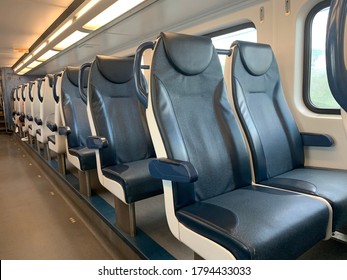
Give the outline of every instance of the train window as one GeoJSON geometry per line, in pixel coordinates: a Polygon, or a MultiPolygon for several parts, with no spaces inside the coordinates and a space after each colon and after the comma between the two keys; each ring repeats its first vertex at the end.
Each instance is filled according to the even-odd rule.
{"type": "Polygon", "coordinates": [[[340,114],[339,106],[332,95],[329,86],[327,78],[325,52],[326,32],[326,28],[329,11],[329,7],[330,1],[323,1],[314,7],[308,15],[305,25],[305,36],[304,75],[303,94],[304,92],[304,101],[307,107],[313,112],[327,114],[340,114]]]}
{"type": "MultiPolygon", "coordinates": [[[[233,41],[238,40],[257,42],[257,33],[255,27],[253,23],[249,22],[244,24],[239,25],[208,34],[205,35],[211,38],[215,48],[222,49],[229,49],[233,41]]],[[[224,67],[226,56],[221,54],[219,58],[224,72],[224,67]]]]}

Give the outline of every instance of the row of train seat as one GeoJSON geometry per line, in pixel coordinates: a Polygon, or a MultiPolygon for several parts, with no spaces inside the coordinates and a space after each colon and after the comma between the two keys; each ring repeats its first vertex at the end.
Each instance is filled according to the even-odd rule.
{"type": "Polygon", "coordinates": [[[209,38],[167,33],[162,33],[154,46],[150,78],[150,90],[140,95],[145,104],[149,103],[149,117],[157,154],[160,158],[150,163],[151,175],[165,180],[164,189],[166,201],[170,201],[167,211],[168,220],[175,236],[205,258],[212,258],[216,256],[243,259],[297,257],[300,251],[318,241],[327,233],[326,237],[347,223],[347,206],[346,171],[305,167],[303,145],[328,147],[334,144],[328,135],[300,134],[285,101],[276,61],[270,46],[245,42],[235,42],[231,47],[232,54],[225,67],[232,71],[223,76],[216,52],[209,38]],[[229,90],[226,90],[224,79],[229,80],[229,90]],[[253,183],[251,166],[255,175],[253,183]],[[148,101],[144,97],[148,94],[148,101]]]}
{"type": "Polygon", "coordinates": [[[93,172],[96,168],[96,160],[94,151],[90,150],[86,147],[86,143],[87,137],[91,135],[90,128],[88,123],[85,103],[81,99],[79,88],[81,86],[78,81],[79,67],[68,67],[62,72],[61,83],[61,87],[57,89],[59,98],[62,121],[62,126],[58,127],[58,134],[65,136],[66,146],[66,159],[70,162],[79,170],[80,190],[83,194],[90,196],[91,192],[91,184],[93,176],[93,172]]]}
{"type": "MultiPolygon", "coordinates": [[[[62,73],[55,75],[54,81],[49,79],[54,76],[48,75],[43,79],[34,81],[28,93],[30,97],[26,102],[30,101],[31,109],[30,114],[27,114],[27,119],[31,119],[32,132],[31,136],[35,141],[39,152],[41,150],[40,145],[48,143],[48,147],[58,155],[59,170],[64,170],[65,174],[65,157],[78,170],[80,190],[82,194],[90,196],[92,187],[95,183],[94,174],[96,174],[96,159],[94,150],[88,149],[86,145],[87,137],[91,135],[87,114],[86,105],[79,91],[83,91],[83,85],[79,80],[80,67],[66,67],[62,73]],[[50,129],[42,139],[41,125],[45,126],[45,130],[50,129]],[[64,147],[57,142],[62,138],[65,143],[64,147]],[[51,98],[55,103],[52,107],[51,98]],[[41,114],[46,111],[46,117],[41,114]]],[[[137,114],[143,114],[138,118],[137,127],[129,127],[128,132],[139,136],[135,142],[129,142],[129,137],[120,138],[118,134],[127,136],[122,127],[109,132],[108,146],[112,153],[106,152],[107,160],[102,159],[102,169],[106,174],[104,178],[100,177],[100,182],[115,195],[115,205],[117,216],[117,225],[126,232],[133,236],[136,232],[135,209],[135,202],[162,193],[162,186],[161,181],[151,177],[148,170],[148,156],[153,156],[154,150],[150,140],[148,131],[145,133],[148,139],[141,138],[144,130],[148,130],[143,111],[134,111],[129,115],[130,111],[134,104],[125,105],[123,110],[125,122],[127,115],[137,118],[137,114]],[[137,150],[145,140],[143,147],[147,148],[147,141],[149,141],[149,150],[143,155],[143,150],[137,150]],[[134,174],[140,174],[141,171],[141,178],[137,178],[134,174]],[[127,151],[132,151],[129,157],[127,151]],[[112,133],[118,136],[111,136],[112,133]]],[[[133,102],[138,103],[135,91],[135,85],[133,80],[129,88],[132,88],[131,94],[133,102]]],[[[130,61],[127,74],[131,76],[134,64],[130,61]]],[[[84,78],[85,87],[88,79],[84,78]]],[[[114,111],[110,111],[111,118],[114,111]]],[[[50,156],[45,158],[49,160],[50,156]]]]}
{"type": "Polygon", "coordinates": [[[209,38],[167,32],[161,34],[155,42],[141,45],[134,58],[97,56],[93,62],[79,67],[66,67],[63,72],[34,81],[15,90],[14,98],[21,97],[16,93],[23,89],[25,128],[36,141],[38,149],[45,146],[58,155],[61,173],[65,173],[65,158],[79,170],[81,191],[84,195],[92,195],[91,176],[97,176],[99,183],[115,196],[116,224],[129,235],[136,235],[135,202],[164,193],[166,215],[169,227],[174,236],[189,247],[199,256],[206,259],[295,259],[323,239],[329,239],[334,231],[347,224],[347,171],[305,167],[303,146],[311,145],[326,147],[333,145],[333,139],[326,135],[300,134],[284,98],[276,60],[269,45],[234,41],[223,74],[218,55],[209,38]],[[153,48],[148,84],[141,70],[141,56],[146,48],[153,48]]]}

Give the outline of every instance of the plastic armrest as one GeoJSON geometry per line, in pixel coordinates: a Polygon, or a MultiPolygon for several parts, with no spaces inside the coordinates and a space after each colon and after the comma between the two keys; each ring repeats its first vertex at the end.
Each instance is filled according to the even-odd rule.
{"type": "Polygon", "coordinates": [[[301,135],[303,143],[304,146],[319,147],[330,147],[334,145],[334,141],[332,137],[328,135],[324,134],[306,133],[301,133],[301,135]]]}
{"type": "Polygon", "coordinates": [[[55,123],[48,121],[47,120],[46,125],[50,130],[50,131],[55,132],[57,131],[57,125],[55,123]]]}
{"type": "Polygon", "coordinates": [[[108,147],[108,141],[105,137],[93,136],[88,136],[87,141],[87,147],[90,149],[102,149],[108,147]]]}
{"type": "Polygon", "coordinates": [[[194,166],[190,162],[161,158],[152,160],[149,164],[149,168],[151,176],[155,178],[164,180],[168,180],[181,183],[191,183],[197,181],[198,177],[198,174],[194,166]]]}
{"type": "Polygon", "coordinates": [[[42,125],[42,120],[39,118],[35,117],[34,119],[36,124],[38,125],[42,125]]]}
{"type": "Polygon", "coordinates": [[[61,135],[68,136],[71,132],[71,131],[70,127],[66,126],[62,126],[64,127],[59,127],[58,130],[59,135],[61,135]]]}

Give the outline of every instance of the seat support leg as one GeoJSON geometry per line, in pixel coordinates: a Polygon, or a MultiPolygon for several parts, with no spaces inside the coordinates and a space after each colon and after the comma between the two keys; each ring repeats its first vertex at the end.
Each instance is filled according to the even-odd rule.
{"type": "Polygon", "coordinates": [[[116,219],[116,225],[126,233],[133,237],[136,233],[136,224],[135,207],[135,203],[127,204],[125,203],[115,196],[114,199],[115,203],[116,219]]]}
{"type": "Polygon", "coordinates": [[[34,150],[37,146],[36,145],[36,137],[31,135],[31,143],[30,143],[32,148],[34,148],[34,150]]]}
{"type": "Polygon", "coordinates": [[[65,154],[61,153],[59,154],[57,154],[58,167],[59,173],[63,174],[61,175],[66,175],[66,165],[65,154]]]}
{"type": "Polygon", "coordinates": [[[31,134],[29,132],[28,134],[28,141],[29,145],[32,145],[33,143],[33,138],[31,134]]]}
{"type": "Polygon", "coordinates": [[[78,170],[79,180],[80,193],[89,197],[90,195],[91,197],[91,188],[90,179],[90,175],[88,171],[84,171],[78,170]]]}
{"type": "Polygon", "coordinates": [[[39,154],[40,154],[41,150],[40,143],[37,139],[36,137],[36,147],[39,154]]]}
{"type": "Polygon", "coordinates": [[[43,145],[44,151],[44,157],[47,161],[51,161],[51,157],[49,148],[48,143],[44,143],[43,145]]]}
{"type": "Polygon", "coordinates": [[[96,189],[102,187],[99,181],[97,171],[96,169],[91,169],[93,170],[89,170],[83,171],[79,170],[79,178],[80,190],[81,194],[88,196],[88,197],[91,196],[91,191],[92,189],[96,189]]]}

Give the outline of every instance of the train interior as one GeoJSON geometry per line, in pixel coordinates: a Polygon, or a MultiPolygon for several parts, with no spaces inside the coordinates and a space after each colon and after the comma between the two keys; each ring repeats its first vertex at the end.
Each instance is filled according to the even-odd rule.
{"type": "Polygon", "coordinates": [[[311,0],[214,0],[132,0],[82,0],[36,1],[5,0],[1,5],[0,29],[4,36],[0,43],[1,98],[0,119],[0,259],[121,259],[172,260],[215,259],[258,259],[347,260],[347,138],[347,64],[346,23],[338,17],[340,10],[346,14],[347,1],[311,0]],[[335,63],[325,60],[328,51],[335,63]]]}

